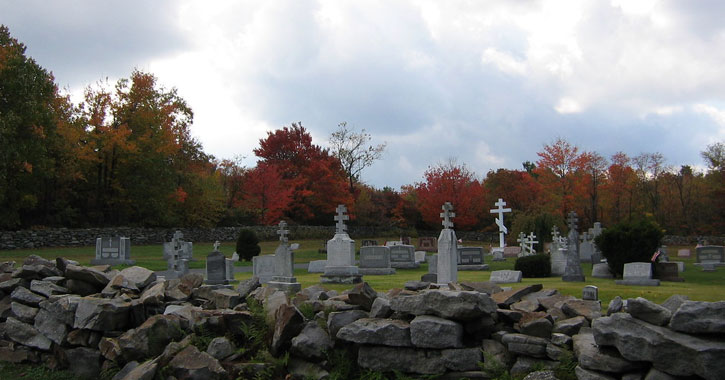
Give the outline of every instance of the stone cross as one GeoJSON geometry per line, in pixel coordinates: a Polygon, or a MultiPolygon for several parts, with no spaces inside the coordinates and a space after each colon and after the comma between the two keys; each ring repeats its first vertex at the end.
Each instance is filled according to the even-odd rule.
{"type": "Polygon", "coordinates": [[[536,237],[532,231],[528,236],[527,239],[527,244],[530,249],[530,251],[532,254],[534,250],[533,248],[534,244],[540,243],[536,240],[536,237]]]}
{"type": "Polygon", "coordinates": [[[567,223],[567,224],[570,230],[576,230],[577,228],[577,224],[578,220],[576,212],[572,211],[568,214],[567,223]]]}
{"type": "Polygon", "coordinates": [[[495,209],[491,209],[490,213],[498,214],[498,217],[494,219],[496,223],[499,228],[499,233],[500,247],[503,248],[505,244],[504,238],[504,234],[508,234],[508,231],[504,224],[504,219],[503,214],[507,212],[511,212],[513,210],[510,208],[502,208],[507,204],[500,197],[494,205],[498,207],[495,209]]]}
{"type": "Polygon", "coordinates": [[[552,228],[552,232],[551,233],[552,237],[552,241],[558,242],[559,236],[560,236],[558,228],[555,224],[552,228]]]}
{"type": "Polygon", "coordinates": [[[178,250],[179,249],[181,248],[181,239],[183,238],[183,234],[182,232],[177,230],[174,234],[172,240],[172,241],[174,245],[174,249],[178,250]]]}
{"type": "Polygon", "coordinates": [[[289,230],[286,230],[287,224],[285,221],[280,221],[279,226],[280,229],[276,232],[280,235],[280,240],[283,244],[287,244],[288,242],[288,238],[287,234],[289,233],[289,230]]]}
{"type": "Polygon", "coordinates": [[[216,241],[215,242],[213,246],[214,248],[215,253],[216,252],[218,251],[220,246],[220,242],[218,240],[216,241]]]}
{"type": "Polygon", "coordinates": [[[584,243],[588,242],[589,240],[589,236],[587,232],[582,232],[579,237],[581,242],[584,243]]]}
{"type": "Polygon", "coordinates": [[[519,242],[522,249],[522,251],[528,251],[527,247],[527,243],[528,243],[527,237],[524,232],[520,232],[519,236],[518,237],[517,242],[519,242]]]}
{"type": "Polygon", "coordinates": [[[453,208],[452,204],[450,202],[446,202],[442,207],[443,212],[439,216],[444,219],[443,220],[442,224],[446,230],[453,227],[453,222],[449,219],[456,216],[456,214],[452,212],[453,208]]]}
{"type": "Polygon", "coordinates": [[[595,222],[592,230],[591,235],[594,237],[598,237],[603,231],[602,227],[600,222],[595,222]]]}
{"type": "Polygon", "coordinates": [[[337,215],[334,216],[334,220],[336,221],[336,233],[339,234],[345,233],[347,227],[344,223],[345,220],[349,220],[349,216],[344,214],[348,211],[344,205],[340,204],[336,209],[337,215]]]}

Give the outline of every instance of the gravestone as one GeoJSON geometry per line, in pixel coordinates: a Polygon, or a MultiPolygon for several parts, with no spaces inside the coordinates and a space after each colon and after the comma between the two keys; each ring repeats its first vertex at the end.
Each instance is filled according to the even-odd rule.
{"type": "Polygon", "coordinates": [[[688,259],[691,255],[691,251],[688,249],[679,249],[678,252],[678,257],[688,257],[688,259]]]}
{"type": "Polygon", "coordinates": [[[595,239],[605,230],[601,226],[601,222],[595,222],[593,228],[590,228],[588,234],[591,238],[592,244],[593,249],[591,257],[591,263],[596,264],[602,262],[603,259],[601,251],[596,244],[595,239]]]}
{"type": "Polygon", "coordinates": [[[378,246],[379,245],[377,240],[373,240],[367,239],[362,241],[361,246],[362,247],[374,246],[378,246]]]}
{"type": "Polygon", "coordinates": [[[388,275],[395,274],[395,269],[391,268],[390,252],[390,248],[383,246],[367,246],[361,247],[360,254],[360,259],[359,272],[364,275],[388,275]]]}
{"type": "Polygon", "coordinates": [[[669,262],[660,262],[654,263],[655,271],[655,275],[654,277],[662,281],[675,282],[684,282],[684,278],[679,277],[679,267],[677,263],[669,262]]]}
{"type": "Polygon", "coordinates": [[[598,287],[592,285],[588,285],[583,288],[582,293],[582,300],[599,301],[598,292],[598,287]]]}
{"type": "Polygon", "coordinates": [[[677,264],[679,273],[681,273],[685,271],[685,263],[681,261],[672,261],[671,263],[677,264]]]}
{"type": "Polygon", "coordinates": [[[698,246],[696,249],[696,261],[694,265],[701,266],[703,270],[710,271],[714,271],[716,267],[721,266],[725,266],[725,247],[721,246],[698,246]]]}
{"type": "Polygon", "coordinates": [[[480,271],[489,269],[489,265],[484,263],[484,251],[483,247],[458,247],[457,251],[458,269],[460,271],[480,271]]]}
{"type": "Polygon", "coordinates": [[[400,240],[403,245],[411,245],[411,238],[409,237],[401,237],[400,240]]]}
{"type": "Polygon", "coordinates": [[[504,247],[503,254],[504,257],[518,257],[521,252],[521,247],[517,246],[514,246],[510,247],[504,247]]]}
{"type": "Polygon", "coordinates": [[[457,268],[457,239],[453,228],[453,223],[450,219],[456,216],[452,211],[453,207],[450,202],[446,202],[442,207],[443,212],[440,215],[443,220],[442,224],[444,228],[442,229],[438,239],[437,283],[441,284],[456,283],[458,279],[457,268]]]}
{"type": "Polygon", "coordinates": [[[536,254],[535,245],[535,244],[540,243],[536,240],[536,237],[533,232],[529,232],[531,233],[526,237],[526,244],[528,251],[528,252],[527,256],[534,255],[536,254]]]}
{"type": "Polygon", "coordinates": [[[576,212],[570,212],[567,220],[569,228],[567,243],[567,260],[565,270],[561,281],[574,282],[584,282],[585,280],[581,266],[579,255],[579,241],[577,227],[578,218],[576,212]]]}
{"type": "Polygon", "coordinates": [[[561,276],[564,274],[567,260],[567,249],[566,238],[560,236],[557,226],[552,226],[552,241],[550,251],[550,255],[551,275],[556,276],[561,276]]]}
{"type": "Polygon", "coordinates": [[[639,286],[660,286],[660,280],[652,279],[652,264],[648,262],[633,262],[633,263],[624,263],[623,280],[617,280],[614,282],[618,285],[639,286]]]}
{"type": "Polygon", "coordinates": [[[189,272],[188,264],[193,258],[193,243],[180,240],[184,237],[180,231],[176,231],[171,242],[164,242],[163,247],[163,257],[167,262],[167,271],[164,276],[168,279],[178,278],[189,272]]]}
{"type": "Polygon", "coordinates": [[[225,275],[228,282],[234,281],[234,275],[235,271],[234,266],[234,260],[225,258],[226,270],[225,275]]]}
{"type": "Polygon", "coordinates": [[[404,244],[402,242],[402,241],[397,240],[395,241],[386,241],[385,246],[390,247],[404,244]]]}
{"type": "Polygon", "coordinates": [[[528,244],[528,240],[526,235],[524,232],[520,232],[516,241],[519,243],[519,247],[520,249],[518,257],[522,257],[530,255],[529,254],[529,250],[527,244],[528,244]]]}
{"type": "Polygon", "coordinates": [[[493,283],[517,283],[521,282],[522,278],[522,272],[513,270],[500,270],[491,272],[489,281],[493,283]]]}
{"type": "Polygon", "coordinates": [[[228,273],[225,255],[218,251],[219,245],[217,241],[214,245],[214,251],[207,255],[206,264],[206,278],[205,283],[210,285],[227,284],[229,283],[227,273],[228,273]]]}
{"type": "Polygon", "coordinates": [[[421,281],[432,283],[437,283],[437,271],[438,255],[434,254],[430,256],[427,256],[428,268],[428,273],[421,276],[421,281]]]}
{"type": "Polygon", "coordinates": [[[668,250],[666,245],[662,245],[659,249],[660,254],[659,257],[659,261],[665,262],[669,262],[670,261],[669,258],[668,250]]]}
{"type": "Polygon", "coordinates": [[[286,229],[287,225],[286,221],[280,221],[279,228],[277,232],[280,236],[280,243],[276,249],[274,254],[276,265],[276,273],[268,283],[269,286],[287,293],[296,293],[301,290],[301,285],[294,276],[294,249],[298,246],[297,244],[290,246],[288,236],[289,230],[286,229]]]}
{"type": "Polygon", "coordinates": [[[135,265],[135,260],[131,260],[131,252],[130,254],[131,243],[130,238],[124,237],[111,237],[107,238],[96,238],[96,247],[95,258],[91,260],[91,265],[123,265],[121,264],[131,265],[135,265]]]}
{"type": "Polygon", "coordinates": [[[276,266],[276,258],[272,255],[260,255],[252,257],[253,267],[253,276],[259,279],[260,284],[266,284],[270,282],[277,272],[275,268],[276,266]]]}
{"type": "Polygon", "coordinates": [[[493,257],[492,261],[498,262],[502,261],[506,261],[506,259],[504,256],[504,251],[499,249],[497,246],[492,253],[493,257]]]}
{"type": "Polygon", "coordinates": [[[504,223],[504,213],[512,212],[512,208],[504,208],[505,205],[506,207],[506,203],[500,197],[494,205],[498,208],[494,209],[490,209],[490,213],[497,214],[499,216],[495,218],[495,222],[499,228],[499,249],[503,250],[505,246],[505,239],[504,235],[508,233],[508,230],[504,223]]]}
{"type": "Polygon", "coordinates": [[[308,273],[324,273],[324,269],[326,265],[327,261],[328,260],[314,260],[309,262],[308,267],[308,273]]]}
{"type": "Polygon", "coordinates": [[[434,237],[422,237],[418,238],[418,247],[415,249],[417,250],[429,252],[436,252],[437,248],[437,239],[434,237]]]}
{"type": "Polygon", "coordinates": [[[411,269],[418,268],[419,264],[415,260],[415,250],[414,246],[410,245],[403,245],[401,244],[388,247],[390,251],[390,262],[392,268],[401,269],[411,269]]]}
{"type": "Polygon", "coordinates": [[[327,261],[324,273],[321,276],[321,283],[331,283],[350,284],[362,282],[362,277],[357,266],[355,266],[355,242],[348,236],[344,222],[345,220],[349,220],[349,216],[345,214],[347,210],[345,206],[341,204],[336,209],[337,213],[334,218],[336,222],[336,234],[327,244],[327,261]]]}
{"type": "Polygon", "coordinates": [[[598,263],[593,265],[592,270],[592,277],[597,278],[614,278],[613,274],[611,272],[607,263],[598,263]]]}
{"type": "Polygon", "coordinates": [[[592,256],[594,253],[594,244],[592,239],[588,232],[582,232],[579,238],[580,239],[579,252],[580,262],[592,262],[592,256]]]}
{"type": "Polygon", "coordinates": [[[415,262],[419,264],[425,262],[426,260],[427,255],[425,251],[420,251],[416,250],[415,253],[415,262]]]}

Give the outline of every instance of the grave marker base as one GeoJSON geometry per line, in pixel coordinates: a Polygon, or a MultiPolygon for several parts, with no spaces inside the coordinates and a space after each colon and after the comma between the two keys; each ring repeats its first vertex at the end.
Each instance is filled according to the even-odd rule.
{"type": "Polygon", "coordinates": [[[293,294],[299,292],[301,289],[301,283],[297,282],[296,277],[292,277],[274,276],[271,281],[266,284],[271,287],[282,291],[286,293],[293,294]]]}
{"type": "Polygon", "coordinates": [[[585,276],[583,275],[572,274],[570,275],[566,275],[562,276],[562,281],[569,282],[585,282],[585,276]]]}
{"type": "Polygon", "coordinates": [[[487,264],[481,264],[479,265],[458,265],[458,271],[486,271],[490,269],[489,265],[487,264]]]}
{"type": "Polygon", "coordinates": [[[362,275],[361,275],[358,267],[354,266],[327,266],[323,275],[321,275],[321,283],[350,284],[355,284],[362,281],[362,275]]]}
{"type": "Polygon", "coordinates": [[[91,261],[91,265],[135,265],[136,261],[135,260],[119,259],[92,259],[91,261]]]}
{"type": "Polygon", "coordinates": [[[415,262],[391,262],[391,268],[402,269],[416,269],[420,267],[420,264],[415,262]]]}
{"type": "Polygon", "coordinates": [[[626,280],[617,280],[614,282],[618,285],[637,286],[659,286],[660,284],[660,280],[656,279],[628,279],[626,280]]]}
{"type": "Polygon", "coordinates": [[[396,270],[393,268],[359,268],[359,273],[363,275],[391,275],[396,273],[396,270]]]}

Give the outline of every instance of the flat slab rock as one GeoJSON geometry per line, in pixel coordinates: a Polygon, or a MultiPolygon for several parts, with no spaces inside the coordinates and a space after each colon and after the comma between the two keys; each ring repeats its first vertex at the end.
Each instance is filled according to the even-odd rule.
{"type": "Polygon", "coordinates": [[[487,294],[471,291],[427,290],[414,295],[406,296],[399,296],[392,299],[391,304],[391,309],[398,312],[415,315],[432,315],[447,319],[462,320],[470,320],[486,316],[493,316],[497,308],[496,304],[487,294]]]}
{"type": "Polygon", "coordinates": [[[369,344],[400,347],[410,347],[413,345],[411,340],[410,323],[400,320],[387,319],[363,318],[355,321],[341,328],[336,335],[337,339],[343,340],[360,344],[369,344]]]}
{"type": "Polygon", "coordinates": [[[592,326],[594,337],[597,344],[601,346],[615,346],[623,357],[631,361],[645,361],[652,362],[654,368],[675,376],[686,376],[697,375],[708,380],[721,380],[725,369],[725,342],[711,339],[683,334],[664,327],[656,326],[635,318],[626,313],[616,313],[611,316],[599,318],[593,321],[592,326]]]}
{"type": "Polygon", "coordinates": [[[443,374],[446,370],[453,371],[466,371],[477,370],[482,357],[480,347],[469,348],[438,350],[411,348],[397,348],[382,346],[373,346],[365,345],[360,347],[358,354],[358,363],[361,367],[377,371],[399,371],[408,373],[427,374],[443,374]]]}

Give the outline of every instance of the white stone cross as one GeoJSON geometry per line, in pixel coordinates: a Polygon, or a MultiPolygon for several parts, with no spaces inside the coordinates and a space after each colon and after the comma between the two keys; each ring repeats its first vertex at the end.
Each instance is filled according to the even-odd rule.
{"type": "Polygon", "coordinates": [[[582,232],[580,235],[580,241],[583,243],[585,243],[589,241],[589,234],[586,232],[582,232]]]}
{"type": "Polygon", "coordinates": [[[536,240],[536,237],[532,231],[528,236],[527,239],[527,244],[531,254],[535,253],[534,252],[534,244],[540,243],[536,240]]]}
{"type": "Polygon", "coordinates": [[[510,208],[502,208],[507,204],[500,197],[494,205],[498,207],[495,209],[491,209],[490,213],[498,214],[498,217],[494,219],[496,223],[499,228],[499,233],[500,247],[503,248],[505,244],[504,238],[504,234],[508,234],[508,230],[504,224],[504,219],[503,214],[507,212],[511,212],[513,210],[510,208]]]}
{"type": "Polygon", "coordinates": [[[345,232],[347,227],[344,223],[345,220],[349,220],[349,216],[344,214],[347,212],[345,205],[340,204],[336,209],[337,215],[334,216],[334,220],[336,221],[336,233],[340,234],[345,232]]]}
{"type": "Polygon", "coordinates": [[[452,228],[453,226],[453,222],[449,219],[456,216],[456,214],[452,212],[453,208],[452,204],[449,202],[445,202],[444,206],[443,204],[441,209],[445,212],[440,213],[440,217],[444,219],[443,220],[442,224],[444,227],[444,229],[452,228]]]}
{"type": "Polygon", "coordinates": [[[219,240],[215,241],[214,246],[214,250],[215,252],[219,250],[220,244],[219,240]]]}
{"type": "Polygon", "coordinates": [[[279,226],[280,229],[276,232],[280,235],[280,241],[285,244],[289,243],[288,242],[288,238],[287,234],[289,233],[289,230],[286,230],[287,224],[285,221],[280,221],[279,226]]]}
{"type": "Polygon", "coordinates": [[[174,234],[172,240],[172,241],[174,244],[174,249],[178,249],[177,250],[181,248],[181,239],[183,238],[183,234],[182,232],[177,230],[174,234]]]}
{"type": "Polygon", "coordinates": [[[595,222],[593,227],[591,235],[594,237],[596,237],[600,235],[603,231],[602,227],[600,222],[595,222]]]}
{"type": "Polygon", "coordinates": [[[551,231],[552,237],[552,241],[558,241],[559,235],[558,227],[555,224],[552,228],[552,233],[551,231]]]}
{"type": "Polygon", "coordinates": [[[519,242],[521,247],[523,251],[527,251],[527,244],[528,242],[526,234],[524,232],[520,232],[519,236],[518,237],[517,242],[519,242]]]}

